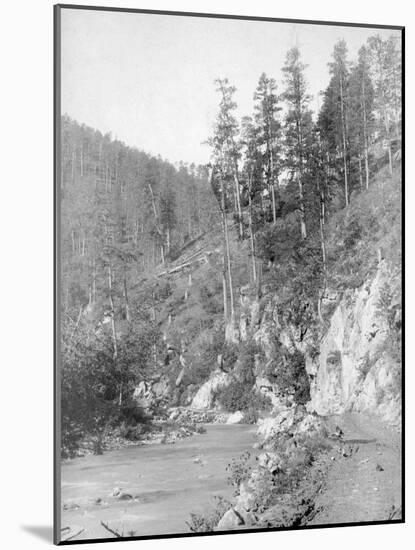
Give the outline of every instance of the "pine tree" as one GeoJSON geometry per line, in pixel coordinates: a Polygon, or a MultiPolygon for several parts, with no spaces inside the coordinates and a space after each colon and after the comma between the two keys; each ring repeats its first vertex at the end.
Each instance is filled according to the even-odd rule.
{"type": "Polygon", "coordinates": [[[245,185],[244,188],[248,201],[248,222],[253,274],[253,282],[256,283],[258,275],[257,270],[256,254],[255,235],[255,207],[258,197],[262,198],[263,186],[263,180],[262,176],[263,168],[263,155],[261,151],[262,136],[260,134],[258,128],[253,122],[252,117],[243,117],[242,124],[241,141],[244,161],[243,168],[243,173],[245,185]]]}
{"type": "Polygon", "coordinates": [[[223,252],[223,279],[225,330],[229,326],[233,334],[235,316],[234,295],[228,223],[228,214],[230,210],[231,198],[233,193],[234,202],[238,217],[239,235],[243,237],[242,215],[240,199],[240,189],[238,169],[239,147],[236,141],[239,132],[238,125],[233,113],[236,106],[232,98],[235,91],[234,87],[230,86],[227,79],[215,80],[221,98],[213,135],[207,142],[211,146],[213,165],[210,176],[211,185],[217,197],[222,220],[222,229],[224,241],[223,252]],[[230,314],[228,319],[227,310],[227,283],[229,287],[230,314]]]}
{"type": "Polygon", "coordinates": [[[265,161],[266,178],[268,187],[268,192],[271,198],[273,223],[276,223],[276,203],[275,188],[278,187],[278,175],[280,160],[280,135],[281,125],[278,119],[278,113],[281,109],[278,104],[277,87],[275,80],[262,73],[259,80],[257,88],[254,95],[255,105],[255,113],[254,118],[257,129],[258,146],[263,150],[263,154],[265,161]]]}
{"type": "Polygon", "coordinates": [[[363,45],[359,51],[357,64],[354,65],[350,73],[348,86],[350,101],[350,112],[349,121],[351,148],[351,152],[353,157],[358,159],[360,187],[363,188],[362,163],[362,159],[364,160],[365,172],[365,188],[369,187],[370,174],[369,165],[369,148],[371,143],[373,131],[373,111],[374,93],[369,71],[369,61],[367,48],[363,45]]]}
{"type": "Polygon", "coordinates": [[[340,147],[343,163],[344,193],[346,207],[349,203],[349,157],[350,153],[349,148],[349,100],[348,79],[349,71],[347,57],[347,46],[345,41],[341,38],[335,45],[333,53],[333,60],[329,65],[330,72],[332,76],[332,84],[335,97],[336,110],[334,114],[336,115],[338,136],[337,141],[340,142],[340,147]]]}
{"type": "Polygon", "coordinates": [[[216,123],[216,136],[220,143],[222,158],[222,166],[226,168],[226,173],[231,174],[234,183],[233,188],[235,206],[235,210],[238,220],[239,237],[243,239],[243,223],[240,196],[240,187],[238,163],[240,153],[238,143],[239,128],[234,113],[237,106],[233,98],[236,88],[230,85],[228,79],[216,79],[217,91],[221,95],[220,107],[216,123]]]}
{"type": "Polygon", "coordinates": [[[312,115],[309,105],[311,97],[307,92],[307,85],[304,73],[306,66],[302,63],[299,50],[295,47],[288,51],[283,69],[285,85],[285,90],[283,95],[287,108],[284,127],[285,137],[286,166],[292,180],[298,184],[298,200],[299,206],[301,235],[303,239],[307,237],[306,216],[304,194],[304,177],[306,156],[312,133],[312,115]]]}

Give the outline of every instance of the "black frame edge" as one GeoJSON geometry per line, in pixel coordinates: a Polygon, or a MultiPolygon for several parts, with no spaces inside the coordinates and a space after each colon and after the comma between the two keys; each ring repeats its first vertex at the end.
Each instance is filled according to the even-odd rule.
{"type": "Polygon", "coordinates": [[[59,294],[60,284],[60,210],[59,206],[60,196],[60,160],[61,139],[60,134],[61,106],[60,98],[61,82],[61,8],[58,4],[53,9],[53,119],[53,201],[54,209],[53,222],[54,226],[53,237],[53,247],[54,251],[53,264],[53,284],[54,298],[53,302],[54,338],[53,386],[54,390],[53,403],[53,431],[54,435],[53,440],[54,451],[53,472],[54,479],[53,488],[53,500],[54,504],[53,515],[53,543],[56,545],[60,544],[60,504],[61,496],[60,485],[61,479],[60,446],[60,378],[59,374],[60,356],[60,298],[59,294]]]}
{"type": "Polygon", "coordinates": [[[361,27],[379,29],[402,30],[406,27],[399,25],[372,24],[366,23],[358,23],[331,21],[295,19],[285,18],[277,18],[262,16],[257,16],[235,15],[212,13],[200,12],[188,12],[168,10],[158,10],[120,7],[99,6],[68,4],[55,4],[62,9],[73,9],[116,12],[149,14],[156,15],[184,16],[193,17],[231,19],[254,21],[308,24],[332,26],[361,27]]]}

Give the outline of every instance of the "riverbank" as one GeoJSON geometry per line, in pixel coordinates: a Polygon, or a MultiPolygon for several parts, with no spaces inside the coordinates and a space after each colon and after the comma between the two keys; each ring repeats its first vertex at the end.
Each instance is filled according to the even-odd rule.
{"type": "Polygon", "coordinates": [[[174,445],[143,444],[107,452],[100,456],[88,456],[67,461],[62,467],[62,526],[81,539],[111,537],[116,533],[123,536],[142,536],[159,534],[216,531],[228,531],[233,529],[274,528],[369,521],[401,520],[401,463],[400,436],[375,419],[353,413],[325,418],[303,413],[300,409],[287,409],[275,417],[263,419],[259,425],[199,424],[205,434],[176,440],[174,445]]]}
{"type": "Polygon", "coordinates": [[[235,419],[235,414],[213,410],[197,409],[189,407],[171,407],[161,416],[149,416],[147,421],[133,426],[108,429],[101,437],[98,447],[96,436],[87,435],[77,443],[76,447],[69,449],[63,446],[62,453],[62,460],[81,458],[90,455],[98,455],[106,452],[135,446],[155,444],[170,444],[193,435],[206,433],[204,424],[240,423],[243,418],[242,414],[235,419]]]}

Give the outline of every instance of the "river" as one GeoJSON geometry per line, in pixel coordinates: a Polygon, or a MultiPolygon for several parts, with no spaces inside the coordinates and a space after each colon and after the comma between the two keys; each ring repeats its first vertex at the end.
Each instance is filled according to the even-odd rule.
{"type": "Polygon", "coordinates": [[[62,511],[61,527],[76,526],[85,530],[75,540],[112,537],[110,533],[101,526],[101,521],[127,536],[130,530],[137,536],[185,533],[190,532],[186,522],[191,512],[203,512],[211,507],[213,495],[220,495],[230,498],[234,490],[227,482],[228,475],[226,468],[232,458],[237,458],[246,450],[252,451],[252,446],[255,441],[255,425],[218,425],[206,425],[207,432],[168,445],[156,444],[130,447],[105,453],[100,456],[89,456],[68,461],[62,465],[62,502],[74,509],[62,511]],[[117,487],[132,495],[134,500],[119,501],[111,492],[117,487]]]}

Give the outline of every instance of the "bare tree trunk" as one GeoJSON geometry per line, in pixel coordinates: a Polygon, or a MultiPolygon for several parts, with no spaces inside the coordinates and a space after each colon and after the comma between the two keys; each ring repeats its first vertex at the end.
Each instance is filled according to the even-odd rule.
{"type": "Polygon", "coordinates": [[[324,226],[325,222],[325,194],[324,189],[321,184],[318,178],[317,182],[320,199],[319,218],[320,236],[322,257],[323,269],[323,288],[319,294],[318,303],[318,314],[321,321],[324,322],[321,305],[323,297],[325,292],[327,277],[326,247],[325,242],[324,226]]]}
{"type": "Polygon", "coordinates": [[[320,198],[319,221],[320,232],[321,248],[322,252],[323,270],[326,274],[326,248],[325,243],[324,226],[325,222],[324,215],[325,205],[324,207],[325,201],[325,196],[319,180],[317,181],[320,198]]]}
{"type": "MultiPolygon", "coordinates": [[[[227,240],[226,235],[227,229],[225,209],[225,201],[223,181],[221,177],[221,183],[220,187],[221,191],[221,200],[219,205],[221,213],[222,226],[223,242],[223,254],[222,277],[223,299],[224,315],[224,323],[226,328],[228,320],[228,312],[227,289],[227,240]]],[[[211,167],[209,175],[209,182],[211,187],[213,188],[213,169],[211,167]]]]}
{"type": "Polygon", "coordinates": [[[123,283],[123,295],[124,299],[125,317],[128,323],[129,322],[131,321],[130,316],[129,301],[128,297],[127,280],[127,276],[125,263],[124,262],[123,283]]]}
{"type": "Polygon", "coordinates": [[[359,154],[358,159],[359,175],[359,179],[360,189],[363,190],[363,182],[362,167],[362,163],[360,153],[359,154]]]}
{"type": "Polygon", "coordinates": [[[362,83],[362,94],[363,96],[362,100],[363,114],[363,126],[364,148],[365,170],[365,177],[366,189],[370,188],[369,187],[369,173],[368,150],[368,129],[367,124],[366,101],[366,97],[364,77],[363,76],[362,83]]]}
{"type": "Polygon", "coordinates": [[[72,251],[74,254],[76,249],[75,240],[75,234],[73,229],[71,232],[72,247],[72,251]]]}
{"type": "MultiPolygon", "coordinates": [[[[270,164],[269,168],[270,172],[270,189],[271,193],[272,205],[273,223],[276,224],[276,200],[275,196],[274,175],[274,167],[273,156],[272,143],[268,140],[269,156],[269,160],[270,164]]],[[[268,121],[269,129],[269,133],[271,133],[271,124],[269,120],[268,121]]]]}
{"type": "MultiPolygon", "coordinates": [[[[227,270],[229,285],[230,307],[230,319],[232,326],[234,321],[234,306],[233,287],[231,265],[230,252],[230,248],[228,230],[226,211],[223,179],[222,176],[220,181],[221,189],[221,210],[223,230],[224,235],[225,243],[227,270]]],[[[225,257],[224,262],[225,264],[225,257]]]]}
{"type": "Polygon", "coordinates": [[[383,89],[382,93],[383,105],[383,112],[386,135],[386,138],[388,146],[388,151],[389,167],[390,175],[393,175],[393,169],[392,154],[391,147],[390,132],[389,117],[386,108],[386,104],[385,93],[383,89]]]}
{"type": "Polygon", "coordinates": [[[276,222],[276,205],[275,190],[273,182],[271,182],[271,191],[272,205],[273,221],[274,225],[276,222]]]}
{"type": "Polygon", "coordinates": [[[255,244],[253,228],[252,217],[252,202],[251,193],[252,183],[251,176],[248,176],[249,180],[249,187],[248,191],[249,201],[249,229],[251,248],[252,261],[253,279],[254,284],[257,280],[256,260],[255,249],[255,244]]]}
{"type": "MultiPolygon", "coordinates": [[[[234,318],[234,305],[233,286],[231,264],[231,260],[229,238],[227,220],[226,212],[223,212],[223,216],[225,232],[226,253],[227,259],[227,266],[229,285],[230,307],[230,316],[232,323],[234,318]]],[[[223,183],[222,188],[223,190],[223,183]]]]}
{"type": "MultiPolygon", "coordinates": [[[[300,225],[301,229],[301,235],[304,240],[307,236],[307,233],[305,215],[305,209],[303,187],[303,139],[301,121],[301,117],[297,121],[298,150],[299,170],[298,176],[299,194],[300,225]]],[[[298,106],[299,111],[301,111],[301,103],[298,106]]]]}
{"type": "Polygon", "coordinates": [[[108,263],[108,278],[109,300],[110,307],[111,325],[112,332],[113,350],[113,356],[115,360],[118,355],[117,341],[116,330],[115,315],[115,311],[113,297],[112,273],[111,263],[108,263]]]}
{"type": "MultiPolygon", "coordinates": [[[[113,297],[112,271],[111,263],[109,261],[108,268],[108,283],[110,311],[111,323],[112,334],[113,350],[113,359],[115,363],[117,363],[118,355],[118,350],[116,328],[115,315],[115,311],[113,297]]],[[[121,408],[123,397],[123,386],[122,382],[120,383],[118,403],[121,408]]]]}
{"type": "Polygon", "coordinates": [[[301,231],[301,235],[304,240],[307,236],[306,224],[305,217],[305,211],[304,198],[302,180],[302,176],[301,173],[298,179],[299,188],[299,192],[300,219],[301,231]]]}
{"type": "Polygon", "coordinates": [[[226,268],[226,262],[225,253],[223,257],[222,278],[223,298],[224,316],[224,320],[225,326],[226,326],[228,319],[228,310],[227,293],[227,289],[226,268]]]}
{"type": "Polygon", "coordinates": [[[242,214],[240,198],[240,189],[238,173],[238,169],[236,160],[235,159],[234,168],[235,173],[234,178],[236,195],[236,199],[238,215],[239,235],[242,240],[243,237],[243,231],[242,214]]]}
{"type": "Polygon", "coordinates": [[[370,188],[369,187],[369,172],[368,153],[368,148],[366,144],[365,149],[365,175],[366,189],[370,188]]]}
{"type": "MultiPolygon", "coordinates": [[[[155,294],[156,293],[152,292],[152,299],[151,314],[151,318],[154,324],[156,321],[156,317],[155,298],[155,294]]],[[[153,361],[155,365],[157,361],[157,347],[154,343],[152,348],[153,354],[153,361]]]]}
{"type": "Polygon", "coordinates": [[[148,186],[150,193],[152,205],[154,216],[155,222],[155,226],[158,234],[161,240],[161,256],[162,264],[165,265],[164,241],[164,236],[159,222],[159,218],[156,206],[155,199],[153,191],[151,184],[148,184],[148,186]]]}

